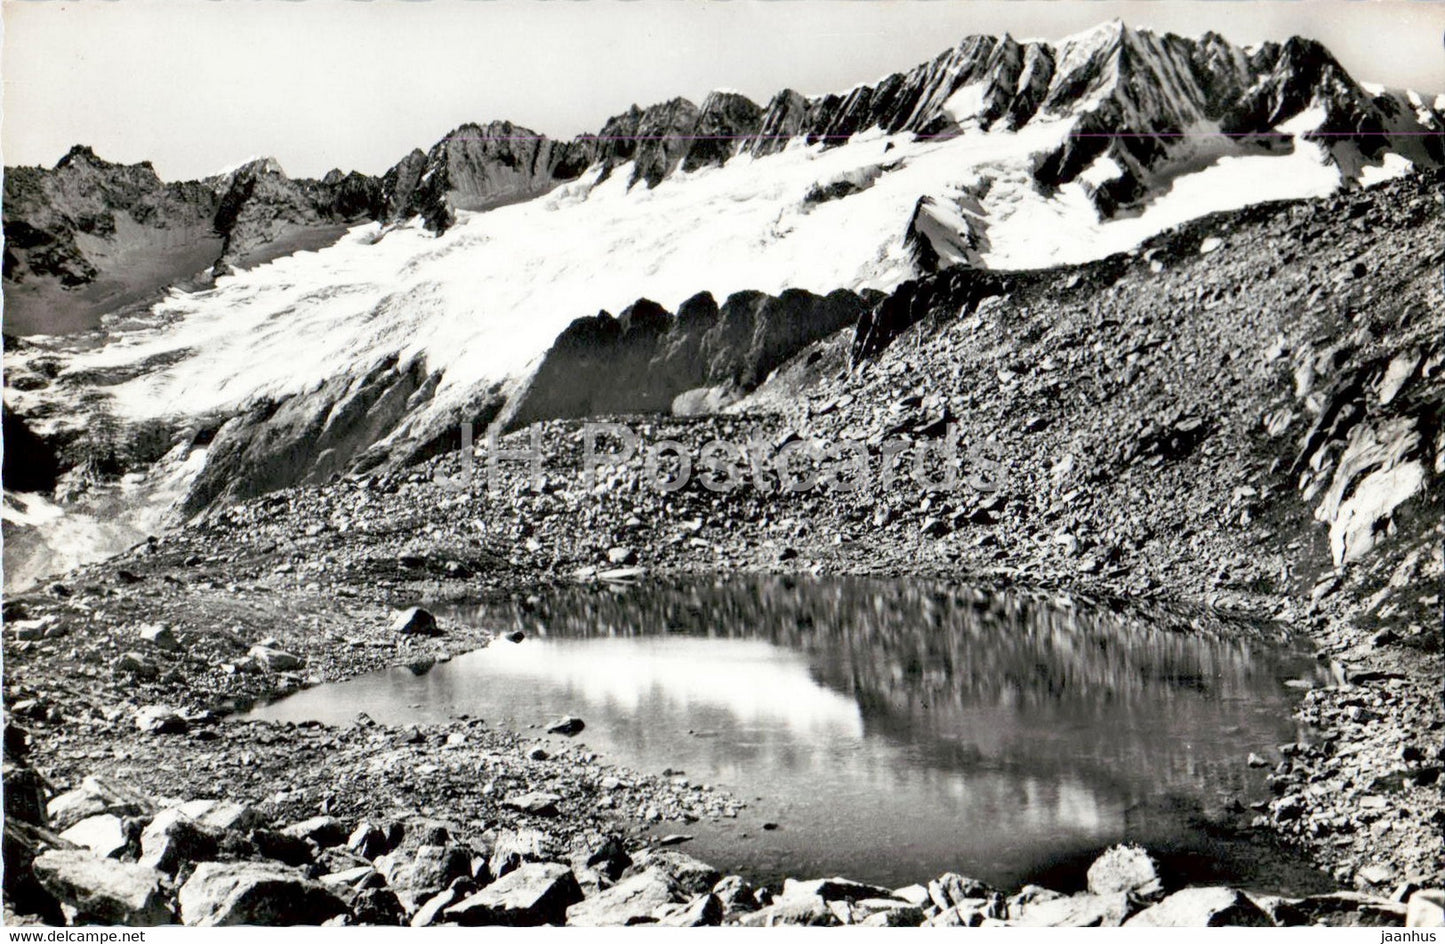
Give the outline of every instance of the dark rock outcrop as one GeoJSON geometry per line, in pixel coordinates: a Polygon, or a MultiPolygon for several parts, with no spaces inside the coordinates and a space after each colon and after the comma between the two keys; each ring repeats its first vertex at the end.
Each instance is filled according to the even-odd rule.
{"type": "Polygon", "coordinates": [[[5,170],[3,211],[6,331],[17,334],[56,333],[92,325],[102,313],[149,296],[164,285],[205,268],[219,252],[220,240],[213,227],[217,196],[201,182],[163,183],[148,161],[128,166],[102,160],[87,146],[75,146],[53,168],[9,167],[5,170]]]}
{"type": "Polygon", "coordinates": [[[869,309],[866,298],[841,289],[823,297],[801,290],[787,290],[777,297],[754,291],[733,293],[720,308],[710,294],[702,293],[684,302],[675,316],[650,300],[641,299],[615,318],[607,312],[575,321],[561,333],[528,385],[512,403],[503,423],[510,429],[540,419],[618,413],[667,411],[678,394],[699,387],[726,386],[742,392],[756,387],[775,368],[806,345],[856,321],[869,309]]]}
{"type": "MultiPolygon", "coordinates": [[[[296,243],[306,232],[349,222],[369,214],[378,185],[360,174],[341,177],[338,170],[327,176],[329,182],[290,179],[273,159],[251,161],[227,177],[215,216],[215,229],[224,236],[224,247],[219,262],[227,266],[254,264],[302,246],[296,243]]],[[[322,233],[322,243],[331,241],[339,230],[322,233]]]]}
{"type": "Polygon", "coordinates": [[[694,143],[692,139],[701,114],[696,105],[682,97],[642,109],[633,104],[626,112],[608,119],[595,139],[597,146],[596,156],[608,174],[614,166],[630,161],[635,162],[628,186],[645,181],[648,187],[654,186],[678,167],[694,143]]]}
{"type": "Polygon", "coordinates": [[[385,359],[361,377],[335,377],[311,393],[258,402],[223,423],[214,435],[203,471],[195,479],[182,505],[183,512],[194,513],[220,499],[245,498],[295,484],[325,482],[332,474],[350,470],[355,459],[394,430],[398,423],[421,401],[430,397],[438,378],[428,374],[420,359],[401,364],[393,357],[385,359]]]}
{"type": "Polygon", "coordinates": [[[909,327],[941,312],[959,315],[972,311],[985,297],[1007,293],[1014,277],[1008,275],[965,269],[955,269],[928,279],[905,282],[870,310],[857,322],[851,350],[851,361],[856,365],[876,355],[909,327]]]}
{"type": "Polygon", "coordinates": [[[748,98],[735,92],[713,91],[705,99],[692,132],[692,140],[682,163],[682,170],[690,171],[706,165],[724,163],[738,152],[742,140],[757,133],[763,110],[748,98]]]}
{"type": "Polygon", "coordinates": [[[558,142],[507,121],[496,121],[483,125],[467,123],[449,133],[425,154],[416,149],[384,175],[378,189],[378,215],[393,220],[420,214],[428,227],[440,232],[452,225],[455,210],[485,210],[535,197],[580,174],[591,161],[587,144],[558,142]]]}

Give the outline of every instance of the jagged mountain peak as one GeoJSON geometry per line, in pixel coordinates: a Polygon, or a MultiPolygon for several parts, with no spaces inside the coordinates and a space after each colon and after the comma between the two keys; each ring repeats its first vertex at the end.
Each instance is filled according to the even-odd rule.
{"type": "Polygon", "coordinates": [[[712,90],[704,97],[701,109],[705,112],[727,106],[744,104],[760,110],[760,106],[745,94],[734,89],[726,88],[718,88],[712,90]]]}
{"type": "Polygon", "coordinates": [[[243,175],[254,175],[273,174],[283,177],[287,176],[280,162],[275,157],[267,156],[254,159],[244,164],[233,173],[237,176],[243,175]]]}
{"type": "Polygon", "coordinates": [[[506,119],[495,119],[485,122],[466,122],[452,130],[440,140],[438,144],[463,141],[470,139],[527,139],[540,137],[537,132],[506,119]]]}
{"type": "Polygon", "coordinates": [[[82,144],[75,144],[54,165],[54,171],[77,171],[81,170],[105,173],[116,172],[127,175],[141,174],[160,183],[159,177],[155,173],[152,161],[144,160],[131,164],[109,161],[99,156],[91,146],[82,144]]]}
{"type": "Polygon", "coordinates": [[[216,171],[203,180],[220,182],[224,186],[241,176],[255,176],[265,174],[276,174],[284,177],[285,173],[278,159],[273,156],[255,155],[216,171]]]}
{"type": "MultiPolygon", "coordinates": [[[[1118,47],[1135,33],[1135,29],[1131,27],[1120,17],[1114,17],[1064,37],[1054,44],[1061,50],[1076,49],[1089,50],[1103,48],[1118,47]]],[[[1149,32],[1146,28],[1141,28],[1141,32],[1149,32]]]]}
{"type": "Polygon", "coordinates": [[[99,157],[90,145],[75,144],[69,150],[55,165],[55,169],[58,170],[78,164],[84,164],[104,168],[111,167],[115,165],[99,157]]]}
{"type": "MultiPolygon", "coordinates": [[[[925,64],[847,90],[806,96],[791,89],[780,90],[760,109],[754,133],[738,145],[707,156],[714,162],[742,150],[760,157],[778,151],[793,137],[833,144],[874,125],[886,132],[948,133],[962,121],[971,121],[986,129],[1002,119],[1006,128],[1017,128],[1040,114],[1050,118],[1082,118],[1100,111],[1087,131],[1098,134],[1107,124],[1122,132],[1176,134],[1201,122],[1218,120],[1259,78],[1260,69],[1310,58],[1312,46],[1293,41],[1251,55],[1213,31],[1195,39],[1133,27],[1117,18],[1054,43],[1017,41],[1011,36],[969,35],[925,64]]],[[[753,107],[746,97],[714,92],[698,107],[680,97],[644,107],[635,104],[606,122],[600,134],[582,137],[605,142],[596,157],[609,167],[638,157],[640,138],[671,134],[700,137],[712,130],[685,127],[726,100],[753,107]]],[[[678,165],[691,170],[698,160],[658,160],[656,156],[633,178],[653,185],[678,165]]],[[[1343,91],[1349,88],[1344,71],[1332,69],[1343,91]]],[[[1307,69],[1300,79],[1309,82],[1315,75],[1307,69]]]]}
{"type": "MultiPolygon", "coordinates": [[[[1445,163],[1441,136],[1445,99],[1368,88],[1357,83],[1320,42],[1298,37],[1241,49],[1213,31],[1194,39],[1133,27],[1118,18],[1054,42],[970,34],[922,64],[843,91],[809,96],[785,87],[761,104],[734,90],[714,89],[698,104],[680,95],[609,117],[598,133],[557,141],[504,119],[461,124],[425,150],[414,149],[379,178],[334,171],[321,180],[290,180],[274,158],[257,157],[200,183],[209,197],[183,196],[193,207],[186,216],[212,215],[228,250],[243,244],[242,263],[256,243],[299,226],[328,227],[367,216],[391,222],[419,216],[434,233],[448,229],[461,211],[485,211],[528,200],[593,171],[581,196],[621,171],[625,190],[727,164],[740,154],[755,162],[800,145],[814,154],[881,136],[901,152],[881,163],[876,156],[801,184],[806,206],[835,201],[896,179],[893,170],[925,157],[911,145],[962,138],[998,153],[1033,199],[1052,200],[1064,187],[1079,186],[1102,222],[1143,209],[1172,189],[1175,180],[1221,160],[1308,150],[1311,181],[1318,162],[1350,185],[1376,175],[1445,163]],[[1024,134],[1027,142],[1017,143],[999,133],[1024,134]]],[[[121,170],[78,146],[52,171],[19,169],[6,180],[6,227],[20,233],[19,215],[67,247],[64,254],[15,242],[23,266],[7,255],[7,273],[55,273],[69,285],[91,278],[60,232],[109,224],[90,209],[68,213],[57,224],[32,206],[82,203],[64,188],[151,193],[160,185],[148,163],[121,170]],[[39,187],[32,174],[55,176],[54,188],[39,187]]],[[[976,159],[960,151],[947,189],[931,171],[918,191],[898,194],[898,223],[912,239],[912,219],[935,241],[911,257],[982,265],[1010,243],[990,237],[989,184],[968,175],[997,176],[999,163],[975,172],[976,159]]],[[[145,221],[151,203],[123,197],[145,221]]]]}

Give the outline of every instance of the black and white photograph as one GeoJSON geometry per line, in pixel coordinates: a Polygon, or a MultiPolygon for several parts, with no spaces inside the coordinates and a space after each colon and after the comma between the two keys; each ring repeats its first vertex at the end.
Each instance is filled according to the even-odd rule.
{"type": "Polygon", "coordinates": [[[3,936],[9,941],[140,943],[161,926],[424,927],[615,928],[1354,928],[1359,942],[1440,942],[1445,909],[1445,2],[1373,0],[3,0],[3,936]]]}

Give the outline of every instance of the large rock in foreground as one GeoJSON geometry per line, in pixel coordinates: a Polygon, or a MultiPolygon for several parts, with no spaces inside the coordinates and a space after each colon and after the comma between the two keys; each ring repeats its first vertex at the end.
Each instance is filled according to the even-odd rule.
{"type": "Polygon", "coordinates": [[[47,814],[51,827],[57,830],[64,830],[89,817],[104,814],[112,814],[120,817],[141,815],[153,812],[155,807],[148,799],[121,785],[100,777],[87,776],[79,786],[50,800],[47,806],[47,814]]]}
{"type": "Polygon", "coordinates": [[[1028,927],[1118,927],[1124,924],[1133,909],[1128,896],[1122,892],[1108,895],[1085,894],[1042,901],[1026,906],[1018,917],[1011,920],[1011,924],[1028,927]]]}
{"type": "Polygon", "coordinates": [[[99,814],[82,820],[60,834],[61,838],[87,849],[104,858],[119,858],[129,845],[123,821],[113,814],[99,814]]]}
{"type": "Polygon", "coordinates": [[[687,854],[668,849],[644,851],[636,856],[636,869],[656,869],[666,874],[681,887],[686,896],[695,896],[707,893],[722,879],[721,873],[710,865],[687,854]]]}
{"type": "Polygon", "coordinates": [[[139,865],[119,862],[76,850],[49,850],[36,857],[32,867],[36,880],[59,901],[75,911],[75,923],[97,923],[113,925],[146,926],[173,924],[175,919],[167,901],[161,872],[139,865]]]}
{"type": "Polygon", "coordinates": [[[219,844],[219,832],[202,826],[178,808],[161,811],[143,831],[140,838],[141,852],[139,863],[169,874],[174,874],[184,862],[200,860],[214,856],[219,844]]]}
{"type": "Polygon", "coordinates": [[[1091,893],[1097,895],[1106,895],[1123,892],[1145,900],[1156,900],[1162,896],[1163,888],[1154,859],[1140,846],[1118,845],[1109,849],[1091,864],[1087,874],[1088,888],[1091,893]]]}
{"type": "Polygon", "coordinates": [[[299,870],[274,864],[205,862],[199,865],[177,895],[183,924],[194,926],[271,925],[318,925],[347,911],[345,903],[324,886],[309,879],[299,870]]]}
{"type": "Polygon", "coordinates": [[[1415,892],[1408,901],[1406,923],[1407,928],[1428,927],[1432,928],[1445,927],[1445,891],[1438,889],[1429,889],[1415,892]]]}
{"type": "Polygon", "coordinates": [[[569,908],[566,915],[568,925],[593,927],[608,926],[622,926],[650,922],[654,911],[664,906],[687,901],[677,882],[664,872],[656,868],[643,871],[592,897],[569,908]]]}
{"type": "Polygon", "coordinates": [[[496,925],[519,926],[537,926],[547,924],[564,924],[569,907],[584,898],[573,873],[567,866],[555,863],[532,863],[523,865],[501,877],[490,886],[444,911],[444,918],[465,926],[496,925]]]}
{"type": "Polygon", "coordinates": [[[1237,890],[1221,887],[1186,888],[1169,896],[1159,903],[1139,913],[1125,923],[1126,927],[1205,927],[1238,926],[1266,927],[1274,925],[1269,917],[1246,896],[1237,890]]]}

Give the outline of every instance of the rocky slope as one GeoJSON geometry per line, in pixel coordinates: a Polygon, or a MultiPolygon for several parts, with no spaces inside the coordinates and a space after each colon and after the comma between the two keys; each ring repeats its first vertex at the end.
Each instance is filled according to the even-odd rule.
{"type": "MultiPolygon", "coordinates": [[[[1309,635],[1334,681],[1302,692],[1298,714],[1315,735],[1239,763],[1273,798],[1224,813],[1219,827],[1277,839],[1324,867],[1346,892],[1308,906],[1306,920],[1400,921],[1399,899],[1441,880],[1445,716],[1440,697],[1445,384],[1440,273],[1445,210],[1439,175],[1422,175],[1353,194],[1209,217],[1100,263],[1029,273],[944,273],[904,285],[856,325],[811,344],[725,413],[693,418],[624,417],[644,443],[675,439],[697,456],[706,441],[761,442],[761,463],[742,467],[743,488],[657,491],[641,455],[590,483],[581,480],[577,421],[537,423],[546,459],[543,488],[509,465],[498,483],[465,479],[455,452],[412,469],[349,477],[214,509],[200,521],[43,589],[7,599],[6,706],[32,729],[31,764],[64,789],[91,773],[139,784],[143,795],[206,798],[212,770],[252,769],[245,798],[261,802],[326,750],[329,764],[277,802],[276,825],[339,811],[347,827],[391,809],[460,809],[450,797],[365,791],[367,744],[482,744],[522,786],[542,783],[560,809],[585,808],[601,781],[565,753],[560,768],[537,768],[460,723],[438,730],[288,729],[262,736],[224,714],[256,698],[383,664],[441,658],[474,642],[451,626],[439,638],[395,635],[389,609],[415,600],[477,595],[524,600],[551,585],[734,571],[932,576],[996,587],[1021,585],[1103,606],[1151,601],[1210,607],[1309,635]],[[783,444],[859,440],[871,456],[873,483],[859,492],[784,489],[772,463],[783,444]],[[952,423],[968,488],[926,492],[899,469],[892,486],[882,484],[884,441],[940,446],[952,423]],[[161,705],[174,733],[136,739],[135,723],[161,705]],[[617,557],[638,561],[618,574],[617,557]]],[[[1048,922],[1124,920],[1142,904],[1131,898],[1106,918],[1093,894],[1052,906],[1048,922]]],[[[930,900],[943,921],[1022,920],[1026,903],[1001,892],[1007,911],[930,900]]],[[[811,904],[755,920],[801,920],[824,913],[811,904]]],[[[1281,923],[1301,919],[1256,897],[1249,900],[1281,923]]],[[[824,903],[828,922],[869,919],[824,903]]],[[[60,843],[32,834],[17,854],[60,843]]],[[[339,871],[315,845],[316,874],[339,871]]],[[[234,843],[226,857],[247,860],[252,847],[234,843]]],[[[494,851],[493,838],[475,837],[473,852],[494,851]]],[[[502,442],[513,449],[528,441],[527,429],[502,442]]]]}

